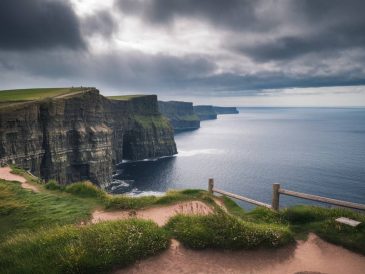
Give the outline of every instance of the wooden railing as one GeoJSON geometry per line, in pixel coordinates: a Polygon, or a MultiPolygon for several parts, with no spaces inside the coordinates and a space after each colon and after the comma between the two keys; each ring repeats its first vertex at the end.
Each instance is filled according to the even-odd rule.
{"type": "Polygon", "coordinates": [[[212,194],[215,192],[229,197],[250,203],[259,206],[261,206],[272,209],[276,211],[279,210],[280,194],[305,199],[334,205],[344,207],[360,210],[365,210],[365,204],[354,203],[325,197],[309,194],[283,189],[281,189],[280,184],[273,184],[273,188],[272,201],[271,205],[249,198],[232,193],[221,190],[214,187],[214,179],[210,178],[208,184],[208,192],[212,194]]]}

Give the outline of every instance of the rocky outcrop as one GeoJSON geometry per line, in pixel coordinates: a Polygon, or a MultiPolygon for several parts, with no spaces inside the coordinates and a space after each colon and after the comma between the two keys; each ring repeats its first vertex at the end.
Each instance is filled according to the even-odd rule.
{"type": "Polygon", "coordinates": [[[217,114],[214,109],[213,106],[209,105],[196,105],[198,106],[194,106],[194,111],[198,116],[200,120],[204,120],[217,119],[217,114]]]}
{"type": "Polygon", "coordinates": [[[126,100],[110,100],[100,95],[98,89],[90,88],[74,94],[38,101],[20,103],[0,107],[0,160],[17,165],[28,170],[46,180],[55,179],[62,184],[88,179],[101,186],[105,186],[110,182],[114,166],[123,159],[137,160],[176,154],[176,147],[171,126],[165,118],[161,116],[158,110],[157,99],[156,95],[132,97],[126,100]]]}
{"type": "Polygon", "coordinates": [[[158,104],[161,114],[168,118],[174,128],[175,132],[198,129],[200,126],[200,121],[199,117],[195,113],[193,107],[193,103],[189,102],[172,101],[164,102],[159,100],[158,104]]]}
{"type": "Polygon", "coordinates": [[[213,106],[214,110],[218,115],[227,114],[238,114],[239,112],[237,108],[235,107],[225,107],[213,106]]]}

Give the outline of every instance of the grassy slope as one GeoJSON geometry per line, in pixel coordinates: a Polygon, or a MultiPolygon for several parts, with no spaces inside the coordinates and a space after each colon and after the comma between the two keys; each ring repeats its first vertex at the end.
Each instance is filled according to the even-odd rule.
{"type": "Polygon", "coordinates": [[[46,98],[58,96],[63,95],[70,93],[77,92],[83,90],[83,88],[38,88],[36,89],[26,89],[8,90],[4,90],[0,91],[0,102],[26,101],[41,100],[46,98]]]}
{"type": "Polygon", "coordinates": [[[309,232],[313,232],[322,238],[332,243],[340,245],[357,252],[365,254],[365,214],[342,208],[326,208],[315,206],[299,205],[284,209],[279,212],[275,212],[264,208],[257,208],[249,212],[245,212],[233,201],[225,196],[223,201],[231,214],[245,221],[261,224],[278,224],[289,225],[290,229],[294,234],[297,239],[304,239],[309,232]],[[334,220],[339,217],[347,217],[362,222],[359,226],[355,228],[338,223],[334,220]]]}
{"type": "Polygon", "coordinates": [[[62,193],[47,192],[35,193],[22,189],[19,183],[0,180],[0,242],[5,238],[12,234],[22,231],[35,231],[41,227],[48,227],[58,225],[78,223],[89,219],[93,209],[100,205],[93,199],[83,199],[76,196],[62,193]]]}
{"type": "MultiPolygon", "coordinates": [[[[364,216],[347,210],[339,209],[328,209],[305,206],[290,208],[277,213],[260,207],[250,212],[245,212],[229,198],[222,198],[230,214],[226,214],[214,204],[212,199],[206,191],[196,190],[172,191],[161,197],[148,197],[134,198],[121,195],[113,196],[107,194],[89,183],[78,183],[64,187],[53,182],[40,186],[41,192],[35,193],[22,189],[19,183],[0,180],[0,273],[25,273],[104,272],[116,265],[126,265],[138,259],[158,252],[167,247],[169,237],[175,237],[188,246],[194,248],[203,248],[210,247],[234,249],[238,248],[275,247],[291,242],[294,236],[301,237],[312,230],[326,240],[339,244],[365,254],[365,223],[355,229],[336,224],[333,220],[338,216],[346,216],[365,222],[364,216]],[[142,221],[127,221],[111,222],[95,225],[77,226],[81,221],[88,220],[92,211],[96,208],[123,209],[135,209],[165,205],[187,200],[201,200],[215,207],[216,214],[207,216],[185,216],[179,215],[170,219],[169,223],[163,228],[159,228],[150,222],[142,221]]],[[[21,169],[15,169],[17,174],[25,174],[21,169]]],[[[37,181],[33,177],[33,183],[37,181]]]]}
{"type": "Polygon", "coordinates": [[[169,239],[166,232],[153,223],[148,221],[131,219],[126,221],[106,222],[93,225],[77,227],[75,226],[66,226],[43,230],[31,235],[27,234],[18,234],[0,246],[0,273],[103,273],[111,270],[113,266],[125,266],[137,260],[156,253],[168,247],[169,243],[169,239]]]}

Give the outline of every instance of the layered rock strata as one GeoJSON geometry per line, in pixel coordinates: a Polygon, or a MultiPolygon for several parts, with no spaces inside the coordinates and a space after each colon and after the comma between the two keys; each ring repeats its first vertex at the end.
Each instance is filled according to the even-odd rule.
{"type": "Polygon", "coordinates": [[[173,130],[168,121],[158,112],[157,95],[131,97],[123,100],[112,100],[100,95],[98,89],[90,88],[73,94],[37,101],[18,103],[0,107],[0,161],[14,164],[21,167],[46,180],[55,179],[60,183],[64,184],[87,179],[100,186],[105,186],[110,183],[113,170],[115,165],[124,159],[137,160],[172,155],[177,153],[173,135],[173,130]]]}

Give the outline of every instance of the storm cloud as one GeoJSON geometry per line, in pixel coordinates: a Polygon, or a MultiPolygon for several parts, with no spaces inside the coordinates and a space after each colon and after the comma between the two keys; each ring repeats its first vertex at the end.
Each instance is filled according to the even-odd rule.
{"type": "Polygon", "coordinates": [[[80,32],[78,19],[71,6],[67,4],[67,1],[47,0],[2,0],[0,3],[0,48],[10,50],[47,49],[57,47],[62,47],[74,49],[83,48],[85,44],[80,32]]]}
{"type": "Polygon", "coordinates": [[[365,85],[365,18],[363,14],[365,2],[360,0],[303,0],[299,1],[283,0],[109,0],[101,1],[53,0],[2,0],[0,5],[0,81],[5,88],[32,85],[93,85],[104,88],[106,92],[113,91],[154,92],[168,94],[196,94],[214,96],[264,95],[263,89],[360,85],[365,85]],[[13,78],[23,80],[13,82],[13,78]]]}

